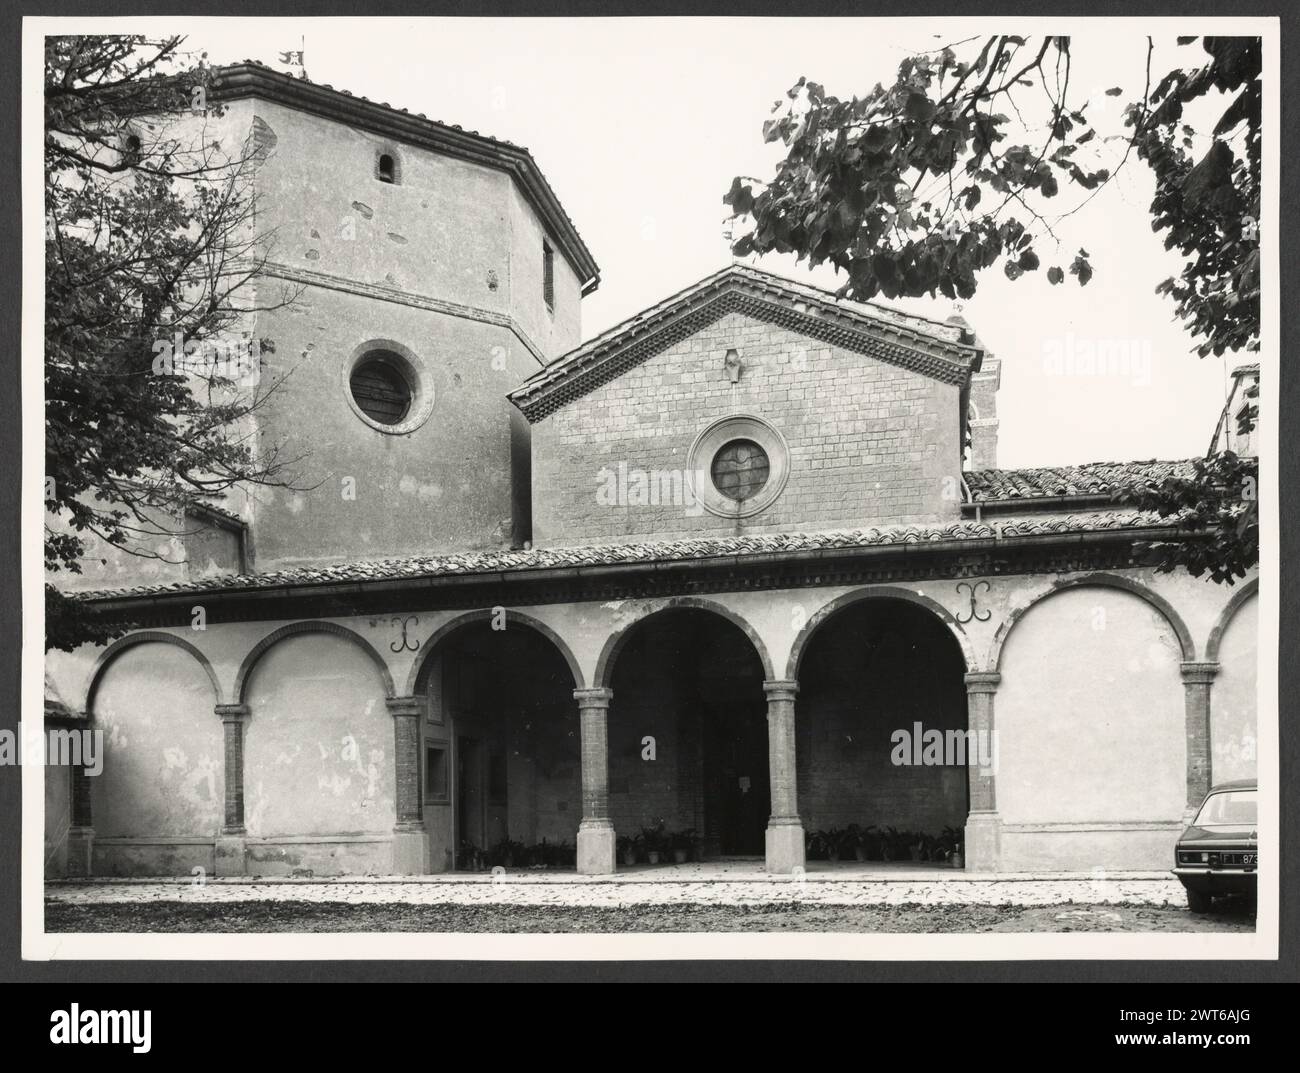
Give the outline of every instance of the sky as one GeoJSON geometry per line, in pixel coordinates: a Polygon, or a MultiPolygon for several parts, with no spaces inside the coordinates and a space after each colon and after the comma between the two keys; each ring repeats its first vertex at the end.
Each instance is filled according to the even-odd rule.
{"type": "MultiPolygon", "coordinates": [[[[840,97],[865,94],[878,82],[891,82],[902,57],[977,34],[1019,31],[1004,21],[737,18],[611,19],[182,19],[173,23],[216,64],[249,57],[279,67],[278,52],[303,48],[309,79],[529,147],[601,266],[601,287],[582,302],[583,338],[588,338],[731,262],[722,197],[735,175],[771,176],[779,147],[764,144],[760,130],[774,103],[803,75],[840,97]]],[[[1061,243],[1037,245],[1043,264],[1068,264],[1079,247],[1088,250],[1096,274],[1088,286],[1048,284],[1043,271],[1009,282],[997,266],[980,277],[978,293],[961,310],[990,352],[1002,360],[999,463],[1004,468],[1203,455],[1221,410],[1230,369],[1255,355],[1199,359],[1168,298],[1153,290],[1181,264],[1152,230],[1148,208],[1153,185],[1146,165],[1131,157],[1122,172],[1083,209],[1054,226],[1061,243]],[[1113,357],[1102,372],[1076,360],[1099,348],[1113,357]]],[[[1101,113],[1100,126],[1119,131],[1121,104],[1142,92],[1148,38],[1108,19],[1104,28],[1074,35],[1072,81],[1101,113]],[[1114,99],[1103,92],[1114,85],[1126,91],[1114,99]]],[[[759,266],[833,289],[843,281],[829,268],[812,271],[789,256],[758,261],[759,266]]],[[[1199,46],[1177,48],[1171,33],[1154,41],[1153,72],[1199,62],[1199,46]]],[[[943,296],[896,303],[903,309],[942,319],[955,310],[943,296]]],[[[1064,185],[1058,212],[1082,200],[1064,185]]]]}

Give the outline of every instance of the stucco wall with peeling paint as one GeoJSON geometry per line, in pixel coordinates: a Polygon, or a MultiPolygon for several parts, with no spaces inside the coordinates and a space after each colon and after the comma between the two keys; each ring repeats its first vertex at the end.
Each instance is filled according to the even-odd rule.
{"type": "Polygon", "coordinates": [[[147,642],[127,650],[108,666],[96,691],[93,706],[95,725],[104,732],[103,772],[92,780],[92,807],[98,837],[216,836],[222,820],[223,768],[222,726],[214,711],[215,698],[209,681],[198,663],[174,645],[147,642]]]}
{"type": "Polygon", "coordinates": [[[254,669],[248,683],[250,714],[245,741],[245,821],[250,837],[390,832],[395,820],[393,766],[393,723],[384,703],[384,692],[372,663],[354,644],[326,633],[291,636],[268,649],[254,669]]]}

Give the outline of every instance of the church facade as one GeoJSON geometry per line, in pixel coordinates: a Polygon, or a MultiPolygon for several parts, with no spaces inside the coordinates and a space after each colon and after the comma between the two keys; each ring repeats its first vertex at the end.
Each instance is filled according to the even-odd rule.
{"type": "Polygon", "coordinates": [[[743,264],[726,267],[587,342],[581,342],[580,300],[600,281],[595,261],[527,150],[250,65],[225,69],[218,84],[228,129],[266,147],[257,178],[261,211],[278,240],[258,287],[293,286],[295,300],[258,316],[253,332],[276,343],[259,376],[278,385],[255,430],[260,442],[304,459],[297,489],[261,489],[188,520],[173,564],[97,554],[85,567],[83,600],[129,629],[114,643],[47,658],[47,717],[103,730],[101,773],[47,769],[47,872],[58,875],[422,874],[454,870],[493,846],[567,846],[580,873],[615,872],[621,839],[647,831],[687,833],[698,858],[760,857],[773,873],[803,867],[810,839],[869,829],[882,847],[898,833],[947,835],[968,871],[1166,870],[1179,829],[1212,783],[1255,775],[1257,578],[1230,587],[1142,566],[1142,543],[1183,537],[1170,522],[1116,505],[1116,490],[1180,470],[1176,460],[1011,470],[997,468],[999,363],[961,316],[932,320],[860,303],[743,264]]]}

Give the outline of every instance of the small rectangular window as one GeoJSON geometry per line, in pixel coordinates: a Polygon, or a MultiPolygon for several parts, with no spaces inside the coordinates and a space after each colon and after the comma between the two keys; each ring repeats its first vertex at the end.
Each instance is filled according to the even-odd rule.
{"type": "Polygon", "coordinates": [[[543,288],[544,298],[547,308],[553,311],[554,307],[554,252],[548,241],[543,242],[543,288]]]}
{"type": "Polygon", "coordinates": [[[447,751],[445,743],[427,746],[425,753],[424,801],[428,804],[448,804],[450,800],[448,772],[447,751]]]}

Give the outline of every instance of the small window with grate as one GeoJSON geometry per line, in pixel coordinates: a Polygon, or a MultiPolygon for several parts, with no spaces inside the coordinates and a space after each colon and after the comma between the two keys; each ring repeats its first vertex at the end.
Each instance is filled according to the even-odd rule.
{"type": "Polygon", "coordinates": [[[396,184],[398,180],[398,173],[396,159],[392,154],[384,153],[378,157],[376,175],[379,181],[390,184],[396,184]]]}
{"type": "Polygon", "coordinates": [[[373,421],[382,425],[398,425],[405,419],[410,411],[413,395],[411,384],[401,369],[401,360],[387,351],[372,351],[359,361],[351,374],[350,390],[358,408],[373,421]]]}
{"type": "Polygon", "coordinates": [[[543,295],[548,310],[554,310],[554,252],[549,242],[544,240],[543,247],[543,295]]]}

